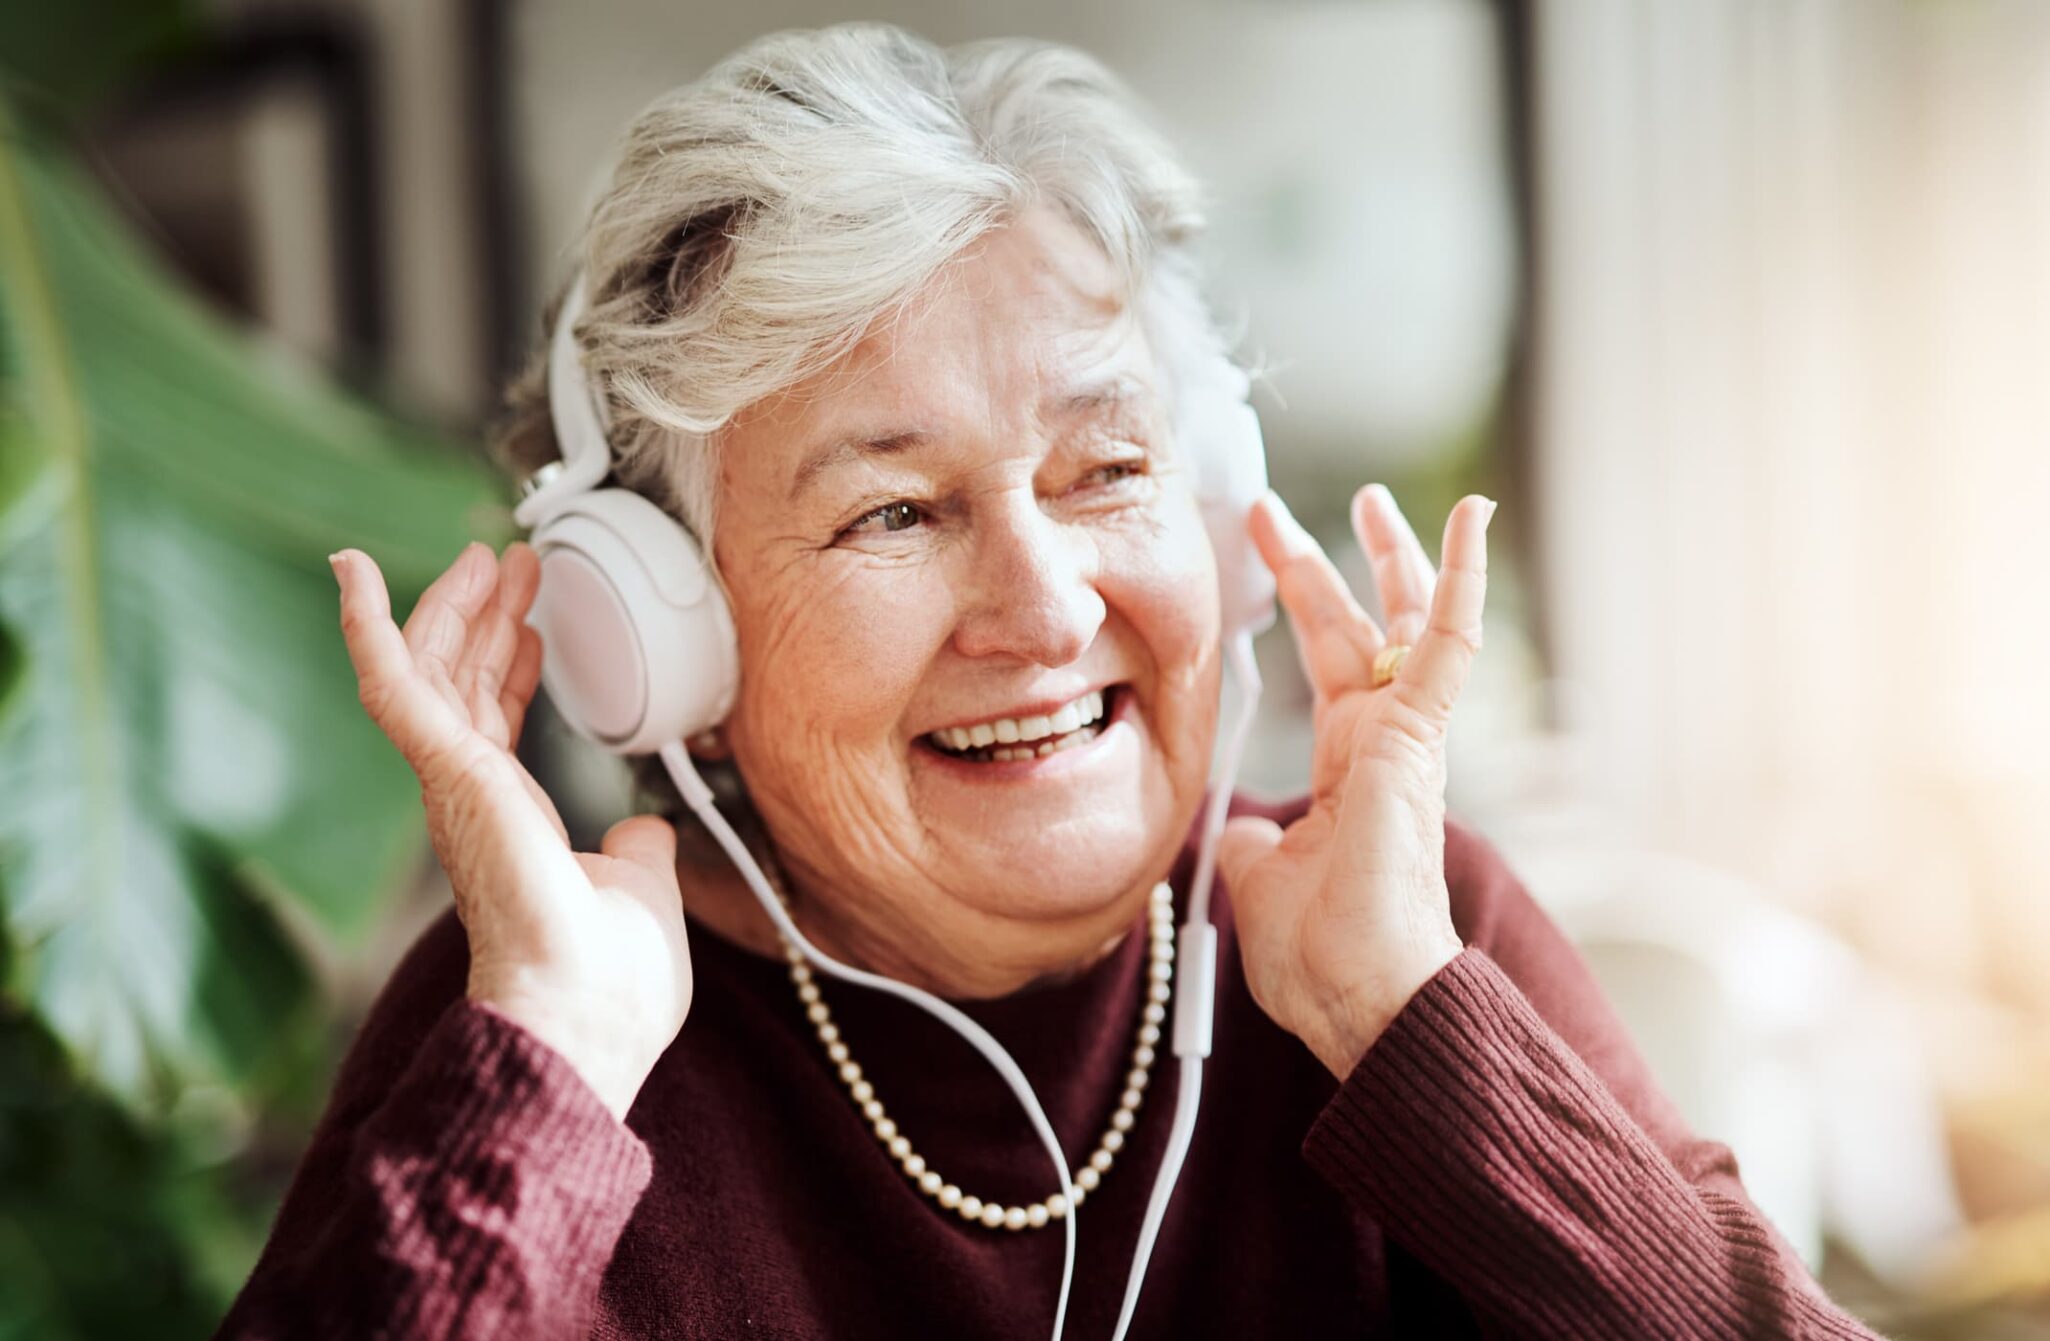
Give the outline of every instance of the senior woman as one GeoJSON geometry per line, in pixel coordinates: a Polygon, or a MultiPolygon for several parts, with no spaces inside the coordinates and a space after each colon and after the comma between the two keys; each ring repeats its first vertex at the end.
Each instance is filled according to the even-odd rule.
{"type": "MultiPolygon", "coordinates": [[[[811,977],[726,860],[658,815],[628,818],[582,854],[513,752],[540,670],[534,549],[469,547],[400,627],[369,555],[337,554],[343,628],[366,708],[413,766],[456,905],[406,957],[369,1017],[225,1335],[1036,1337],[1048,1334],[1069,1218],[1080,1241],[1068,1336],[1110,1336],[1173,1106],[1163,1027],[1173,902],[1187,897],[1221,690],[1218,566],[1190,490],[1172,398],[1194,348],[1220,348],[1189,282],[1196,189],[1101,66],[1062,47],[1004,41],[940,50],[894,28],[862,24],[761,39],[637,120],[580,249],[593,304],[576,331],[606,409],[614,479],[659,501],[705,542],[731,606],[742,674],[730,715],[691,743],[780,877],[796,927],[830,956],[948,998],[1018,1058],[1076,1171],[1064,1198],[1001,1083],[964,1044],[897,1000],[811,977]]],[[[1692,1136],[1658,1092],[1579,960],[1484,841],[1443,818],[1445,731],[1480,636],[1488,501],[1470,496],[1451,512],[1436,573],[1385,490],[1365,488],[1352,505],[1390,627],[1376,627],[1315,543],[1270,496],[1250,516],[1317,696],[1310,795],[1277,807],[1236,799],[1219,860],[1220,973],[1209,1094],[1132,1323],[1141,1336],[1859,1337],[1745,1196],[1727,1148],[1692,1136]]],[[[504,453],[523,473],[557,457],[539,364],[515,388],[504,453]]]]}

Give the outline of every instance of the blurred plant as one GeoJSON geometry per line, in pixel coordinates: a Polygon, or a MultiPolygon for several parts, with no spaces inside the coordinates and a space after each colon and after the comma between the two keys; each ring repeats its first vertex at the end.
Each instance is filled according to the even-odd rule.
{"type": "Polygon", "coordinates": [[[324,555],[348,543],[377,555],[403,604],[476,533],[491,537],[504,523],[482,464],[351,400],[287,357],[236,332],[186,295],[134,247],[66,156],[0,106],[0,1337],[204,1334],[245,1272],[270,1206],[232,1204],[220,1164],[240,1147],[252,1110],[323,1083],[327,1058],[305,938],[348,949],[423,850],[416,787],[357,706],[324,555]]]}

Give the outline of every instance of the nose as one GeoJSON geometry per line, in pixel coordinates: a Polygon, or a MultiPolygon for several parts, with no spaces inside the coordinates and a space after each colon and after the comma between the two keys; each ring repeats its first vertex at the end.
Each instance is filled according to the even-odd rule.
{"type": "Polygon", "coordinates": [[[1107,608],[1098,590],[1099,550],[1084,528],[1067,525],[1047,515],[1034,498],[1018,498],[985,515],[974,528],[954,639],[958,651],[972,657],[1009,656],[1052,668],[1071,664],[1081,657],[1104,622],[1107,608]]]}

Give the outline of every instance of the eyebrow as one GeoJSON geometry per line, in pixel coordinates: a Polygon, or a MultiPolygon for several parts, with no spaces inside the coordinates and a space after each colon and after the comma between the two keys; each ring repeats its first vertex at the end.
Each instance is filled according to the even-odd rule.
{"type": "MultiPolygon", "coordinates": [[[[836,439],[812,451],[796,471],[788,499],[795,501],[821,474],[840,465],[869,456],[886,456],[928,443],[934,435],[923,429],[902,429],[871,436],[858,435],[836,439]]],[[[1042,418],[1066,419],[1149,400],[1155,395],[1145,381],[1122,371],[1053,395],[1042,405],[1042,418]]]]}

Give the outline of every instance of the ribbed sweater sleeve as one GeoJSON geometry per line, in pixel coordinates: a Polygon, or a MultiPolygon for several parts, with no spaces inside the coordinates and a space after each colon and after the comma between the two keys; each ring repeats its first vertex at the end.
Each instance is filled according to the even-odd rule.
{"type": "Polygon", "coordinates": [[[1746,1196],[1727,1146],[1695,1137],[1660,1091],[1579,956],[1485,841],[1451,824],[1446,865],[1456,925],[1468,947],[1423,985],[1360,1059],[1311,1127],[1302,1153],[1328,1182],[1381,1225],[1387,1236],[1459,1294],[1489,1337],[1545,1339],[1872,1338],[1876,1335],[1833,1306],[1795,1254],[1746,1196]]]}
{"type": "Polygon", "coordinates": [[[402,984],[381,1002],[345,1066],[329,1110],[286,1199],[259,1263],[216,1335],[238,1341],[283,1337],[550,1338],[588,1334],[605,1268],[652,1171],[645,1144],[616,1119],[563,1058],[507,1017],[459,997],[448,1002],[423,1036],[405,1025],[410,993],[402,984]],[[406,1057],[388,1055],[416,1039],[406,1057]]]}

